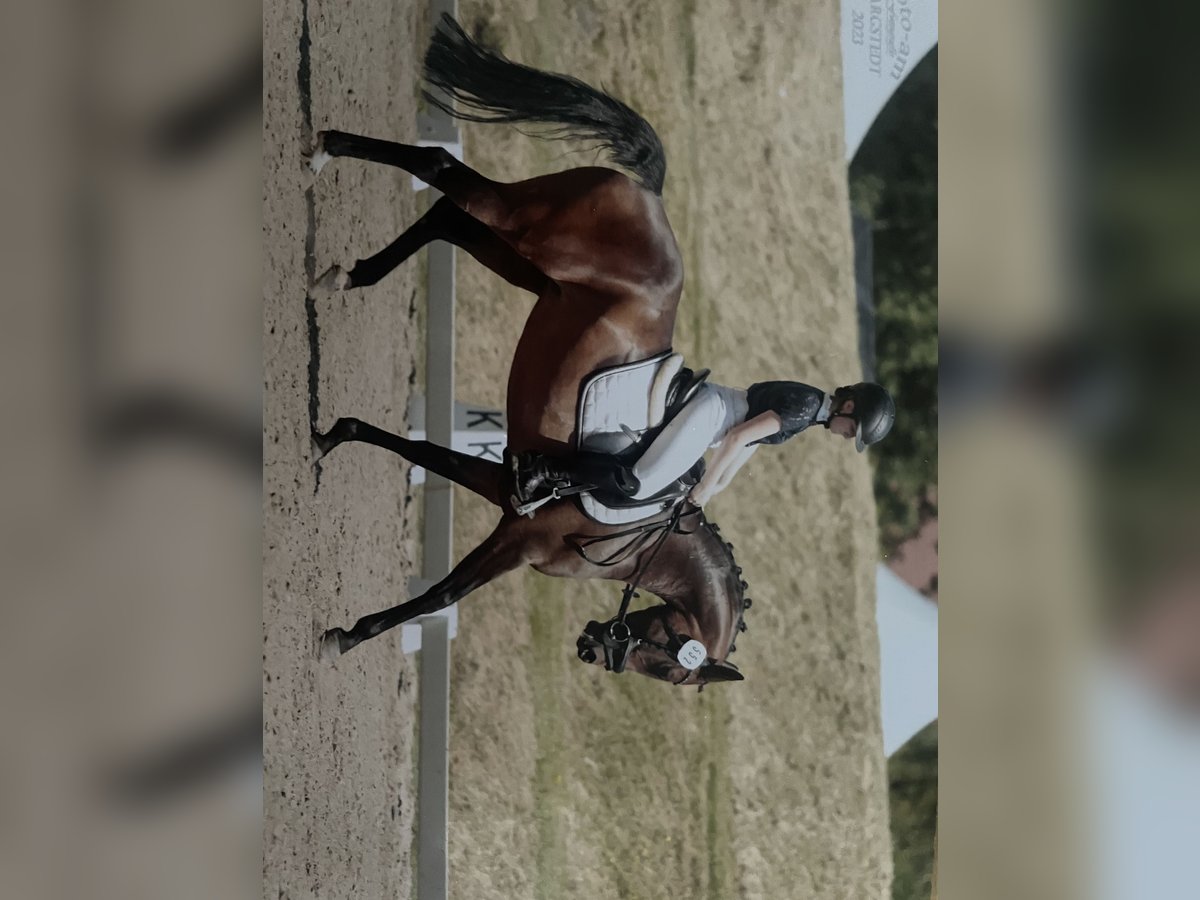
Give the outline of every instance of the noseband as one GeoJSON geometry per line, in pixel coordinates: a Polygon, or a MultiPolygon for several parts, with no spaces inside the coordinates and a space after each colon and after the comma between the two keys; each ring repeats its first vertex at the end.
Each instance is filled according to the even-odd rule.
{"type": "Polygon", "coordinates": [[[592,620],[577,643],[577,652],[580,659],[589,664],[596,661],[596,652],[586,639],[598,642],[603,651],[606,670],[619,674],[624,671],[629,654],[641,646],[653,647],[662,651],[685,669],[685,674],[675,684],[680,685],[697,669],[711,661],[703,644],[688,636],[677,634],[667,621],[662,622],[668,633],[668,641],[664,643],[647,638],[635,638],[626,624],[618,619],[612,619],[606,626],[592,620]]]}

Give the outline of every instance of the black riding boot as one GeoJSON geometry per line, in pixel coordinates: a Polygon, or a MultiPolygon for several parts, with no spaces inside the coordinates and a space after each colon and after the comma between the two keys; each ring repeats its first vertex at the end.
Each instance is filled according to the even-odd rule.
{"type": "Polygon", "coordinates": [[[625,497],[632,497],[640,487],[640,482],[629,467],[625,466],[614,456],[591,452],[581,452],[569,457],[553,457],[529,451],[518,455],[516,474],[516,492],[521,502],[528,502],[537,495],[551,488],[583,487],[604,492],[612,492],[625,497]]]}

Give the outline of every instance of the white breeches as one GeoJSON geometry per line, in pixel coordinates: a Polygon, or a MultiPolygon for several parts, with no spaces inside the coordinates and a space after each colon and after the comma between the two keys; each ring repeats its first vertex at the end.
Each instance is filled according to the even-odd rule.
{"type": "Polygon", "coordinates": [[[633,498],[642,499],[653,495],[684,474],[701,458],[710,446],[716,446],[735,425],[744,420],[747,410],[744,392],[706,382],[697,390],[697,394],[655,439],[633,467],[633,474],[640,480],[640,488],[633,498]]]}

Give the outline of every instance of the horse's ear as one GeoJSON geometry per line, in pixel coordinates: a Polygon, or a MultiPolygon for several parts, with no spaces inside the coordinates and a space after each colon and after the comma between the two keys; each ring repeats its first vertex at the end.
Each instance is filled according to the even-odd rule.
{"type": "Polygon", "coordinates": [[[702,685],[715,682],[742,681],[744,677],[737,668],[730,664],[721,662],[705,664],[698,672],[697,683],[702,685]]]}

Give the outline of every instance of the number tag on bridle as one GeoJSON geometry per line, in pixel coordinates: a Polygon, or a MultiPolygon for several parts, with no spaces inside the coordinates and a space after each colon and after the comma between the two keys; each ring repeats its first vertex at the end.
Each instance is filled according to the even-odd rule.
{"type": "Polygon", "coordinates": [[[689,670],[694,670],[701,666],[707,659],[707,651],[703,644],[696,640],[690,638],[680,649],[677,655],[678,662],[685,668],[689,670]]]}

